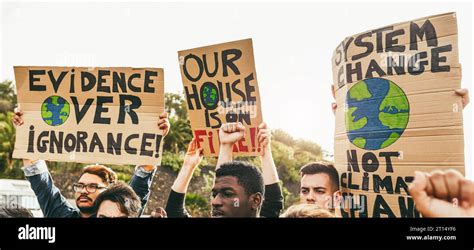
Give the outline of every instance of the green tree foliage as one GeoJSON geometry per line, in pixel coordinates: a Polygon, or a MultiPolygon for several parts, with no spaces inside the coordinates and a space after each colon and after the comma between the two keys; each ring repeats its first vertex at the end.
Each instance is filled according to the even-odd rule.
{"type": "Polygon", "coordinates": [[[195,193],[187,193],[186,196],[186,210],[190,213],[192,217],[209,217],[210,213],[210,210],[209,197],[203,197],[202,195],[195,193]]]}
{"type": "Polygon", "coordinates": [[[284,131],[280,130],[275,130],[272,134],[273,139],[272,144],[272,150],[274,161],[281,179],[285,182],[299,182],[299,169],[304,165],[310,162],[322,160],[322,152],[320,146],[316,143],[304,140],[296,140],[284,131]]]}
{"type": "Polygon", "coordinates": [[[295,143],[295,139],[293,139],[293,137],[284,131],[280,129],[276,129],[272,134],[272,138],[274,141],[278,141],[286,145],[294,145],[295,143]]]}
{"type": "Polygon", "coordinates": [[[168,111],[171,128],[168,134],[164,140],[164,150],[172,153],[177,154],[181,152],[186,152],[188,143],[192,140],[192,133],[190,124],[189,124],[186,107],[186,103],[182,95],[178,94],[170,93],[165,93],[165,105],[167,113],[168,111]]]}
{"type": "Polygon", "coordinates": [[[15,138],[15,130],[14,126],[12,122],[13,112],[8,112],[6,113],[0,113],[0,171],[4,171],[11,170],[13,163],[13,159],[12,157],[14,148],[15,138]]]}
{"type": "Polygon", "coordinates": [[[297,151],[302,152],[307,152],[313,155],[314,156],[318,156],[322,155],[322,151],[321,147],[317,144],[313,142],[307,140],[299,139],[301,140],[297,140],[296,145],[297,151]]]}
{"type": "Polygon", "coordinates": [[[14,108],[17,103],[17,96],[15,92],[15,86],[12,81],[6,81],[0,82],[0,173],[4,174],[8,172],[10,175],[14,167],[20,164],[12,158],[15,140],[15,128],[12,122],[13,113],[12,112],[14,108]]]}
{"type": "Polygon", "coordinates": [[[12,81],[4,81],[0,83],[0,113],[5,113],[13,111],[14,107],[17,103],[17,96],[15,92],[15,87],[12,81]]]}

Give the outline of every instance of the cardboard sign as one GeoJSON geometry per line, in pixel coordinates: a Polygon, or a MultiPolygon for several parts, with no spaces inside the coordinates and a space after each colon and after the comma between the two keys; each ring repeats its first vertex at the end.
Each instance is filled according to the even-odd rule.
{"type": "Polygon", "coordinates": [[[464,157],[462,109],[461,97],[456,95],[454,90],[461,87],[461,69],[458,58],[457,22],[455,13],[448,13],[388,26],[346,38],[335,50],[332,61],[337,104],[335,138],[335,163],[340,175],[340,181],[344,199],[344,206],[341,212],[344,217],[420,217],[408,192],[408,185],[413,179],[415,170],[429,172],[439,169],[454,169],[464,173],[464,157]]]}
{"type": "Polygon", "coordinates": [[[162,148],[162,132],[157,125],[160,113],[164,112],[164,85],[163,70],[156,68],[93,68],[71,67],[29,67],[20,66],[14,67],[18,96],[18,101],[23,112],[24,124],[17,128],[14,158],[40,159],[56,161],[111,164],[138,164],[149,165],[160,164],[162,148]]]}
{"type": "Polygon", "coordinates": [[[262,120],[259,92],[253,52],[252,39],[237,41],[198,48],[178,52],[182,78],[188,106],[188,112],[194,137],[203,148],[205,156],[217,156],[219,151],[219,140],[218,135],[219,129],[223,123],[240,122],[246,127],[245,138],[235,144],[233,148],[234,155],[256,156],[263,153],[257,139],[257,129],[262,120]]]}

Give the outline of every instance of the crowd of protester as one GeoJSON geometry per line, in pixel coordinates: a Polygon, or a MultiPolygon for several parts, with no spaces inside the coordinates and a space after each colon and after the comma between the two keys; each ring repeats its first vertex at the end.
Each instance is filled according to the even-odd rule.
{"type": "MultiPolygon", "coordinates": [[[[220,147],[210,201],[212,218],[224,217],[309,218],[333,218],[340,217],[336,210],[340,208],[341,196],[338,171],[331,162],[310,162],[300,168],[300,203],[285,209],[282,190],[276,166],[273,159],[271,147],[271,132],[266,123],[260,124],[257,139],[262,146],[261,169],[249,163],[233,160],[232,146],[245,136],[245,126],[240,123],[227,123],[222,125],[219,131],[220,147]]],[[[129,184],[118,181],[116,173],[111,169],[100,164],[86,166],[73,186],[76,206],[70,204],[55,185],[44,160],[25,160],[23,170],[26,178],[30,183],[45,217],[116,218],[141,217],[149,199],[152,178],[156,170],[156,166],[136,166],[133,176],[129,184]]],[[[414,179],[409,187],[409,193],[415,202],[416,208],[424,217],[474,217],[474,183],[455,170],[438,170],[428,173],[415,171],[414,179]]],[[[191,217],[185,207],[186,193],[194,172],[199,166],[203,158],[203,151],[193,139],[189,144],[182,166],[172,186],[165,208],[152,208],[151,217],[162,218],[180,218],[191,217]]],[[[19,217],[32,217],[32,213],[20,206],[9,206],[1,205],[0,210],[0,218],[19,217]]],[[[168,133],[170,126],[167,113],[159,115],[158,129],[163,130],[163,136],[168,133]]],[[[23,125],[22,110],[16,109],[13,123],[17,126],[23,125]]],[[[469,103],[469,96],[466,89],[455,90],[462,98],[464,107],[469,103]]],[[[336,109],[337,105],[333,103],[331,108],[336,109]]]]}

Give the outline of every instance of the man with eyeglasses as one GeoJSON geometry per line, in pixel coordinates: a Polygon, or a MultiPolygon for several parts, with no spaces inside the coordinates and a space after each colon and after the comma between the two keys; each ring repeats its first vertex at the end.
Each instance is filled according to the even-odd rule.
{"type": "MultiPolygon", "coordinates": [[[[31,183],[31,187],[35,193],[40,206],[45,217],[54,217],[58,218],[71,217],[80,217],[82,218],[95,217],[96,211],[94,205],[95,200],[99,194],[106,190],[109,185],[116,183],[117,177],[114,171],[107,167],[100,165],[89,165],[84,168],[78,181],[73,186],[75,192],[76,208],[71,205],[61,193],[59,189],[55,186],[46,164],[44,160],[33,161],[25,159],[23,161],[24,165],[23,170],[26,178],[31,183]]],[[[150,165],[144,166],[136,166],[134,174],[129,185],[138,196],[141,202],[141,207],[144,208],[148,200],[155,167],[150,165]]],[[[159,115],[158,128],[163,131],[163,136],[166,136],[170,127],[168,118],[168,114],[165,112],[159,115]]],[[[20,126],[24,123],[22,118],[23,112],[17,108],[12,120],[15,126],[20,126]]],[[[144,210],[140,208],[140,214],[144,210]]]]}
{"type": "Polygon", "coordinates": [[[116,183],[117,179],[115,172],[111,169],[102,165],[89,165],[83,169],[82,173],[78,182],[73,184],[73,186],[75,193],[76,206],[77,206],[80,212],[80,217],[88,217],[93,216],[96,212],[94,204],[98,195],[107,189],[107,187],[116,183]]]}

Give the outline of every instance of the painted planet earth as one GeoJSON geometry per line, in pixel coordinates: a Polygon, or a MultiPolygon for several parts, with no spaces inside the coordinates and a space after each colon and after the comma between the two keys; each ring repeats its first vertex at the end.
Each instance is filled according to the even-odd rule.
{"type": "Polygon", "coordinates": [[[370,78],[358,82],[351,87],[346,97],[345,122],[348,138],[352,144],[362,149],[371,150],[376,150],[388,147],[398,140],[403,133],[408,123],[409,117],[409,103],[405,94],[401,88],[393,82],[389,80],[381,78],[370,78]]]}

